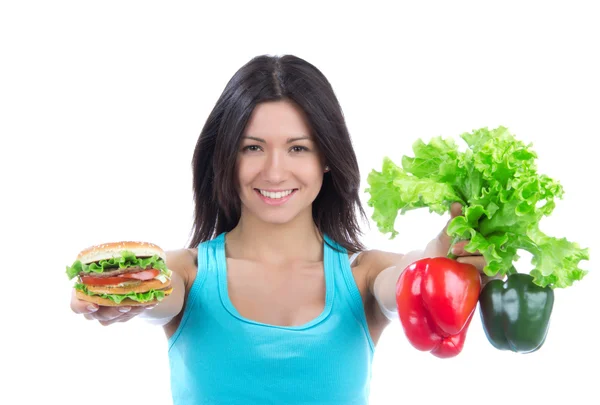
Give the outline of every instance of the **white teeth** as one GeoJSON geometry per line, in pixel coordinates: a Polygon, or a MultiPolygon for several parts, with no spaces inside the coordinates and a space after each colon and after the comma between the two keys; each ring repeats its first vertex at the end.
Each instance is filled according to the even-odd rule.
{"type": "Polygon", "coordinates": [[[278,199],[287,196],[293,192],[293,190],[289,190],[280,192],[270,192],[262,190],[258,191],[264,196],[269,197],[267,198],[278,199]]]}

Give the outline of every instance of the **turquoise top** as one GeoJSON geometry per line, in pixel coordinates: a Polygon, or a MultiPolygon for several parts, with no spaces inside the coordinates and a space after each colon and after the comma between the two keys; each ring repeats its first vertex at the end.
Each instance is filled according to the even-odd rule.
{"type": "Polygon", "coordinates": [[[228,293],[224,232],[217,237],[198,246],[198,272],[190,291],[179,327],[168,341],[172,398],[175,405],[192,404],[231,404],[248,405],[284,404],[355,405],[368,403],[374,345],[369,333],[362,299],[352,274],[346,250],[325,235],[325,240],[337,250],[324,243],[324,270],[326,293],[323,312],[316,318],[300,326],[276,326],[253,321],[240,315],[230,300],[228,293]]]}

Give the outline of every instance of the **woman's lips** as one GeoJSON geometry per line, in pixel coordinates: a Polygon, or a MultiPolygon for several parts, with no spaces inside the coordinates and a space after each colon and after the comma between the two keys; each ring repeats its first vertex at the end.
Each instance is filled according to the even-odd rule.
{"type": "Polygon", "coordinates": [[[269,205],[282,205],[295,195],[298,190],[297,189],[293,189],[291,193],[288,195],[284,197],[278,198],[272,198],[265,196],[257,189],[255,189],[255,191],[261,199],[264,202],[269,205]]]}

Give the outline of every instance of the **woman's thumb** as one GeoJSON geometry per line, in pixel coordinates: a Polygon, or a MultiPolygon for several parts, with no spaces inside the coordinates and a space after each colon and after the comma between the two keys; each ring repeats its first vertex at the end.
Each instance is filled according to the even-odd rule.
{"type": "Polygon", "coordinates": [[[437,238],[439,248],[440,248],[446,252],[450,249],[452,241],[450,236],[448,235],[447,230],[450,222],[456,217],[462,215],[462,205],[456,202],[451,205],[450,210],[450,218],[442,230],[439,234],[437,238]]]}
{"type": "Polygon", "coordinates": [[[462,215],[462,204],[461,204],[457,202],[453,202],[450,209],[451,219],[452,219],[458,216],[462,215]]]}

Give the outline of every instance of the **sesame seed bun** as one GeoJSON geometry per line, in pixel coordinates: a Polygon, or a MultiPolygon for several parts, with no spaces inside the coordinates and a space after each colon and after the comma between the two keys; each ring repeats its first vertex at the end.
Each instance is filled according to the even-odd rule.
{"type": "Polygon", "coordinates": [[[152,257],[150,256],[158,255],[161,259],[166,260],[166,255],[162,248],[154,244],[148,242],[130,241],[123,241],[119,242],[112,242],[89,247],[83,250],[78,254],[77,259],[84,264],[88,264],[102,260],[106,260],[116,257],[121,257],[121,253],[124,249],[130,251],[138,257],[152,257]]]}

